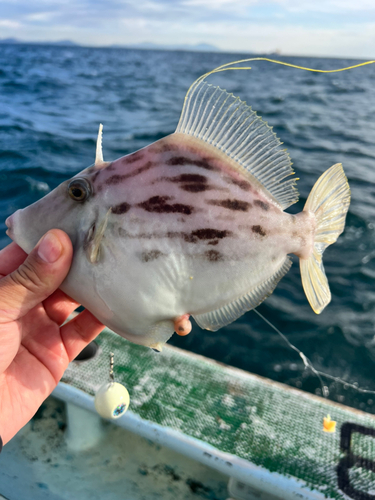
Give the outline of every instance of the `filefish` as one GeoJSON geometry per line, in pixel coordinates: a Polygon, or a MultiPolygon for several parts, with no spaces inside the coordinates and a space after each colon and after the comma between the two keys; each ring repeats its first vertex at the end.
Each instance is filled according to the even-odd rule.
{"type": "Polygon", "coordinates": [[[322,255],[326,247],[335,242],[343,230],[350,201],[350,188],[340,163],[332,166],[316,182],[301,213],[293,215],[283,211],[298,200],[290,158],[271,128],[240,98],[208,83],[203,78],[190,88],[175,132],[140,150],[111,162],[104,161],[102,151],[102,127],[99,128],[95,163],[61,184],[39,201],[14,213],[6,222],[9,236],[26,252],[30,252],[44,233],[51,228],[63,229],[73,242],[74,254],[69,274],[61,286],[62,290],[89,310],[104,324],[128,340],[160,351],[174,331],[183,336],[191,331],[190,314],[203,329],[216,331],[257,306],[270,295],[291,266],[290,253],[299,256],[302,282],[308,301],[315,312],[320,313],[330,301],[331,296],[322,261],[322,255]]]}

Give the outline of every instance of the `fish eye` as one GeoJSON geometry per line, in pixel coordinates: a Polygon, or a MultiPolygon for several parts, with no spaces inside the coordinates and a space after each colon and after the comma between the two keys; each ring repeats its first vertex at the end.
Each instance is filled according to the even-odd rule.
{"type": "Polygon", "coordinates": [[[82,202],[86,201],[91,194],[91,185],[87,180],[83,178],[74,179],[69,183],[68,188],[68,193],[71,198],[76,201],[82,202]]]}

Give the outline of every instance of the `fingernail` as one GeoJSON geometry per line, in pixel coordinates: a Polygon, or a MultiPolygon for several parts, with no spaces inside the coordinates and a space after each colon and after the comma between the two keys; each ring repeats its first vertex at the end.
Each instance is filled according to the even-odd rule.
{"type": "Polygon", "coordinates": [[[61,255],[62,251],[62,246],[58,238],[51,232],[48,232],[42,239],[38,247],[38,254],[41,259],[47,263],[53,263],[57,261],[61,255]]]}

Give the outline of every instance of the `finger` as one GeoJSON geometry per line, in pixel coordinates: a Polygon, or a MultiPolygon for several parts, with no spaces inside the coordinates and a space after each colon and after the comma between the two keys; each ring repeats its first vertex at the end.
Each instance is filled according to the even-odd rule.
{"type": "Polygon", "coordinates": [[[70,361],[72,361],[82,350],[89,343],[98,336],[101,331],[106,327],[86,309],[60,328],[61,337],[70,361]]]}
{"type": "Polygon", "coordinates": [[[64,293],[62,290],[58,289],[50,296],[43,302],[44,307],[46,312],[50,319],[60,325],[64,323],[68,317],[80,304],[64,293]]]}
{"type": "Polygon", "coordinates": [[[70,239],[64,232],[58,229],[54,229],[45,234],[23,263],[13,272],[0,280],[0,323],[19,319],[39,303],[43,301],[57,289],[68,273],[72,258],[73,251],[70,239]]]}
{"type": "Polygon", "coordinates": [[[26,259],[27,255],[16,243],[13,242],[0,251],[0,275],[6,275],[12,272],[20,266],[25,259],[26,259]]]}

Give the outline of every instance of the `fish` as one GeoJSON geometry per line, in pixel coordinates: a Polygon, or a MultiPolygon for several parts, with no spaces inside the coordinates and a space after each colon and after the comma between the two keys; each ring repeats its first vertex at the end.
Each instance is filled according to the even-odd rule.
{"type": "Polygon", "coordinates": [[[190,315],[201,328],[214,331],[229,324],[264,301],[291,267],[290,253],[299,257],[303,288],[313,310],[319,315],[332,299],[322,260],[323,251],[343,232],[350,201],[350,188],[341,164],[336,164],[323,173],[314,186],[301,213],[289,214],[285,210],[299,199],[290,157],[269,125],[245,101],[201,78],[188,91],[176,131],[142,149],[113,161],[104,161],[102,150],[102,124],[99,129],[94,163],[60,185],[37,202],[16,212],[7,219],[7,234],[28,254],[46,231],[55,228],[65,231],[71,239],[74,251],[71,268],[60,288],[90,311],[105,325],[130,341],[159,351],[175,332],[184,336],[191,331],[190,315]]]}

